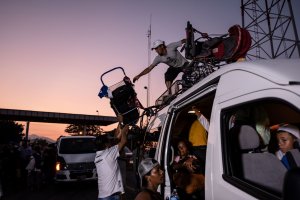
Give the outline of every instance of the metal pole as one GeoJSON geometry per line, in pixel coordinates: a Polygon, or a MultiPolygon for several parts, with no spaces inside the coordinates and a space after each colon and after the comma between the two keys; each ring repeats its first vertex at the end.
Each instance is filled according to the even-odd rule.
{"type": "MultiPolygon", "coordinates": [[[[150,14],[150,24],[147,36],[148,38],[148,66],[150,66],[151,48],[151,17],[152,17],[150,14]]],[[[151,77],[150,73],[148,73],[148,77],[147,92],[147,107],[149,107],[150,97],[150,89],[151,77]]]]}
{"type": "Polygon", "coordinates": [[[286,1],[288,2],[288,4],[292,20],[293,29],[294,29],[295,38],[296,46],[298,50],[298,54],[300,58],[300,43],[297,31],[297,29],[295,21],[292,7],[291,2],[290,0],[286,1]]]}
{"type": "Polygon", "coordinates": [[[25,140],[26,145],[28,145],[28,141],[29,131],[29,127],[30,123],[28,120],[26,123],[26,127],[25,140]]]}

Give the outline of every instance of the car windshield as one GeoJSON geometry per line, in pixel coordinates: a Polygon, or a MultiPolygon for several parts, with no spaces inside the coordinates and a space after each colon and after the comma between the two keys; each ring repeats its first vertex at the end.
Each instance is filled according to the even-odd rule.
{"type": "Polygon", "coordinates": [[[67,139],[63,139],[61,140],[59,153],[64,154],[79,154],[90,153],[94,153],[96,152],[95,143],[95,138],[69,138],[67,139]]]}

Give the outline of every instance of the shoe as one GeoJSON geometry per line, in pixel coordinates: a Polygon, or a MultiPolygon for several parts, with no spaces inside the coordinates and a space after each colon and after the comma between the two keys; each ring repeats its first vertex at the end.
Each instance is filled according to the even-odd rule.
{"type": "Polygon", "coordinates": [[[173,95],[171,94],[166,94],[168,95],[164,95],[163,98],[163,102],[168,102],[166,101],[170,100],[173,95]]]}

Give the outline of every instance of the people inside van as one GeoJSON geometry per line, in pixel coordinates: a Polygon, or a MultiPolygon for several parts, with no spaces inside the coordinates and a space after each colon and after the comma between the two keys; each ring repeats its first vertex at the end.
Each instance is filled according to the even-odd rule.
{"type": "Polygon", "coordinates": [[[290,169],[290,164],[286,155],[286,153],[290,150],[294,148],[294,143],[298,138],[299,140],[300,136],[299,128],[293,125],[289,124],[286,124],[279,127],[276,133],[279,149],[275,154],[281,161],[287,169],[290,169]]]}
{"type": "Polygon", "coordinates": [[[239,127],[241,125],[249,125],[256,129],[259,135],[260,141],[260,145],[262,149],[262,151],[267,151],[271,136],[270,131],[270,125],[269,118],[267,113],[263,107],[258,105],[258,106],[249,107],[237,110],[230,118],[229,121],[229,127],[230,129],[239,127]]]}
{"type": "Polygon", "coordinates": [[[138,171],[141,181],[141,190],[137,195],[135,199],[136,200],[163,200],[163,197],[157,190],[160,184],[164,183],[164,172],[161,168],[159,163],[155,159],[149,158],[145,158],[147,159],[142,160],[139,165],[138,167],[138,171]]]}
{"type": "Polygon", "coordinates": [[[174,159],[172,166],[175,172],[182,168],[185,168],[192,173],[204,174],[204,169],[205,171],[204,165],[204,161],[200,160],[194,155],[192,154],[191,149],[191,144],[189,141],[182,139],[177,143],[178,154],[174,159]]]}
{"type": "Polygon", "coordinates": [[[267,147],[270,141],[271,136],[270,131],[270,121],[267,113],[263,107],[261,106],[256,106],[254,110],[254,115],[255,127],[260,136],[261,141],[261,145],[265,147],[263,150],[267,150],[266,146],[267,147]]]}
{"type": "Polygon", "coordinates": [[[189,130],[189,141],[192,143],[193,149],[194,154],[198,157],[197,158],[202,160],[205,161],[206,155],[207,138],[208,136],[209,122],[207,119],[200,111],[196,106],[193,106],[192,109],[197,117],[197,118],[192,124],[189,130]]]}
{"type": "Polygon", "coordinates": [[[203,174],[198,174],[192,173],[188,170],[185,168],[181,168],[174,174],[173,179],[174,183],[179,195],[180,199],[187,199],[191,200],[195,199],[199,200],[204,199],[204,183],[205,179],[203,174]]]}
{"type": "Polygon", "coordinates": [[[124,189],[120,167],[118,163],[119,152],[123,149],[127,141],[127,134],[129,129],[128,124],[122,128],[118,129],[121,133],[121,137],[117,144],[115,144],[105,135],[101,135],[97,137],[96,142],[98,147],[98,151],[96,152],[95,161],[94,161],[96,166],[98,178],[98,200],[120,200],[122,196],[120,195],[124,193],[124,189]]]}

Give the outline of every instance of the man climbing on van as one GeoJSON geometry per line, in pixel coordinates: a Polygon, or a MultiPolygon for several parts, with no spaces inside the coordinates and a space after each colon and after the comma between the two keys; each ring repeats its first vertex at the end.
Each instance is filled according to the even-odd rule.
{"type": "Polygon", "coordinates": [[[158,54],[155,58],[150,66],[149,66],[136,76],[133,78],[133,82],[137,81],[140,77],[149,73],[152,69],[158,65],[158,64],[163,63],[167,64],[169,67],[165,74],[165,82],[166,86],[169,91],[169,94],[171,94],[170,88],[173,82],[180,72],[183,72],[184,69],[189,63],[180,53],[177,49],[178,47],[182,46],[182,44],[186,43],[186,39],[182,39],[182,40],[165,45],[165,42],[161,40],[157,40],[153,42],[152,51],[154,48],[157,54],[158,54]]]}

